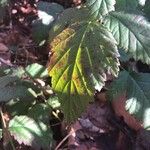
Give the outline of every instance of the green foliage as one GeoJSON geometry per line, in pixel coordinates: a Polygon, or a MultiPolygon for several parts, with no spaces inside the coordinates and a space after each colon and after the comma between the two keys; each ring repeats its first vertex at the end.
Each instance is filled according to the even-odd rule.
{"type": "Polygon", "coordinates": [[[119,66],[118,58],[120,53],[121,56],[120,61],[128,61],[131,57],[135,60],[140,60],[145,63],[150,64],[150,24],[140,11],[140,7],[145,7],[145,0],[135,0],[131,1],[125,0],[122,1],[116,0],[116,6],[114,0],[87,0],[84,6],[80,8],[73,8],[65,10],[56,21],[50,30],[49,43],[50,43],[51,55],[49,67],[49,73],[52,78],[52,87],[60,99],[61,106],[65,115],[67,121],[72,121],[78,117],[83,111],[90,100],[95,89],[100,90],[104,85],[106,78],[106,73],[117,76],[119,70],[118,66],[119,66]]]}
{"type": "Polygon", "coordinates": [[[34,21],[32,25],[33,26],[32,33],[34,39],[38,44],[42,44],[42,42],[47,40],[48,36],[48,33],[55,19],[57,18],[58,14],[62,12],[63,11],[63,7],[60,5],[59,4],[46,2],[40,1],[40,3],[39,1],[37,5],[38,13],[38,20],[34,21]]]}
{"type": "Polygon", "coordinates": [[[27,73],[30,77],[35,78],[42,78],[42,79],[46,77],[48,77],[48,73],[47,69],[43,66],[39,64],[35,63],[34,64],[28,65],[25,69],[25,73],[27,73]]]}
{"type": "Polygon", "coordinates": [[[29,117],[39,121],[41,121],[47,124],[48,124],[50,115],[51,110],[52,112],[51,108],[52,107],[50,107],[46,104],[40,103],[42,104],[37,104],[31,107],[29,111],[28,110],[28,115],[29,117]]]}
{"type": "Polygon", "coordinates": [[[112,98],[114,100],[120,95],[125,92],[127,96],[126,106],[125,107],[128,112],[132,115],[133,115],[139,120],[143,122],[143,126],[148,129],[150,126],[150,98],[149,100],[150,94],[150,74],[146,73],[137,73],[124,71],[122,72],[121,72],[118,78],[113,83],[110,89],[109,94],[112,98]]]}
{"type": "Polygon", "coordinates": [[[25,81],[21,81],[19,78],[7,75],[8,76],[1,77],[0,80],[1,83],[0,88],[0,101],[8,101],[14,99],[30,99],[34,98],[34,96],[31,91],[33,91],[37,89],[38,88],[34,87],[30,84],[32,83],[25,81]],[[32,86],[34,88],[32,90],[32,86]]]}
{"type": "Polygon", "coordinates": [[[145,5],[145,1],[147,0],[116,0],[116,5],[115,6],[116,10],[131,10],[132,11],[137,9],[139,5],[140,6],[144,6],[145,5]]]}
{"type": "Polygon", "coordinates": [[[20,144],[23,143],[26,145],[29,145],[38,148],[38,149],[42,148],[46,149],[45,150],[50,148],[52,143],[52,135],[51,131],[44,123],[40,121],[36,121],[31,118],[30,118],[26,116],[15,116],[9,123],[9,130],[11,134],[20,144]]]}
{"type": "Polygon", "coordinates": [[[53,89],[57,92],[61,100],[63,110],[69,120],[69,121],[73,120],[78,116],[79,116],[84,109],[87,103],[91,100],[91,96],[94,91],[94,87],[99,90],[102,88],[105,80],[105,70],[114,75],[117,76],[119,68],[118,67],[119,64],[117,59],[118,53],[116,42],[113,37],[111,33],[97,23],[87,22],[81,22],[83,23],[74,24],[70,26],[61,33],[52,41],[51,45],[53,54],[51,58],[51,63],[49,67],[50,75],[53,76],[52,81],[52,85],[53,89]],[[73,116],[70,119],[69,116],[73,116]],[[85,99],[85,101],[82,100],[85,99]]]}
{"type": "MultiPolygon", "coordinates": [[[[150,64],[150,22],[146,19],[150,17],[149,10],[149,1],[141,0],[87,0],[85,4],[79,8],[71,8],[64,10],[59,4],[50,4],[46,2],[38,2],[38,12],[39,20],[33,23],[33,35],[38,44],[47,38],[49,30],[49,35],[50,61],[48,66],[48,70],[43,66],[36,63],[30,65],[25,68],[21,67],[15,68],[0,68],[0,102],[6,103],[6,107],[11,113],[12,119],[10,120],[8,129],[13,137],[20,143],[33,146],[36,148],[51,149],[52,141],[52,133],[48,126],[49,118],[53,109],[61,108],[65,116],[65,120],[69,122],[73,121],[78,118],[92,99],[95,89],[100,91],[105,84],[108,74],[117,77],[119,72],[120,62],[127,62],[132,58],[136,61],[141,60],[143,63],[150,64]],[[55,96],[50,96],[46,94],[46,79],[49,74],[52,78],[52,88],[56,94],[55,96]]],[[[127,94],[126,109],[129,113],[133,115],[139,120],[143,122],[144,128],[149,129],[150,125],[149,115],[150,117],[150,74],[121,71],[118,78],[114,81],[109,92],[112,101],[124,92],[127,94]]],[[[8,3],[4,0],[0,2],[0,23],[4,17],[5,7],[8,3]]],[[[2,136],[2,129],[0,129],[0,139],[2,136]]]]}
{"type": "Polygon", "coordinates": [[[48,76],[47,70],[41,65],[37,64],[34,64],[27,66],[25,69],[21,67],[14,69],[16,68],[7,69],[3,68],[2,71],[2,73],[0,77],[0,83],[1,81],[0,88],[0,101],[4,101],[6,102],[12,100],[21,100],[30,101],[35,99],[35,98],[41,91],[34,83],[32,80],[27,80],[26,77],[28,76],[34,78],[43,78],[48,76]]]}
{"type": "Polygon", "coordinates": [[[125,52],[122,48],[119,49],[120,57],[119,58],[120,62],[126,62],[130,60],[131,56],[125,52]]]}
{"type": "Polygon", "coordinates": [[[56,96],[51,95],[47,101],[48,104],[51,108],[56,109],[60,108],[61,105],[59,101],[59,98],[56,96]]]}
{"type": "Polygon", "coordinates": [[[89,12],[91,16],[97,19],[101,18],[103,16],[101,15],[105,15],[107,14],[111,11],[114,11],[115,9],[114,4],[115,6],[115,0],[87,0],[86,5],[89,9],[89,12]]]}
{"type": "Polygon", "coordinates": [[[29,99],[23,99],[25,100],[21,99],[15,99],[17,98],[13,99],[9,101],[5,104],[7,109],[7,110],[11,115],[12,116],[14,117],[16,115],[27,115],[27,113],[32,106],[34,102],[35,104],[35,98],[29,99]]]}
{"type": "Polygon", "coordinates": [[[65,28],[72,24],[77,22],[81,22],[87,20],[89,20],[88,16],[88,12],[87,8],[80,8],[82,9],[74,8],[69,8],[65,10],[62,13],[55,22],[55,23],[50,30],[49,35],[50,35],[49,38],[49,42],[51,42],[55,37],[56,36],[62,32],[65,28]]]}
{"type": "MultiPolygon", "coordinates": [[[[41,147],[45,149],[47,149],[51,148],[52,142],[52,134],[50,129],[49,128],[49,120],[50,114],[52,110],[50,105],[47,103],[37,104],[37,100],[38,96],[41,96],[41,99],[44,98],[44,94],[42,89],[40,88],[42,87],[37,84],[36,78],[40,79],[41,81],[49,76],[46,68],[43,66],[39,64],[35,63],[30,65],[25,68],[21,67],[15,68],[1,68],[0,85],[0,101],[5,102],[6,102],[6,108],[9,113],[11,113],[11,116],[15,118],[10,120],[8,131],[9,129],[9,131],[19,143],[23,143],[27,145],[30,145],[34,147],[39,149],[41,147]]],[[[1,131],[0,129],[0,136],[2,136],[1,131]]]]}
{"type": "Polygon", "coordinates": [[[144,7],[143,8],[144,12],[149,20],[150,20],[150,1],[148,0],[147,0],[144,7]]]}
{"type": "Polygon", "coordinates": [[[126,52],[127,52],[136,60],[140,60],[144,62],[145,63],[150,64],[150,41],[149,43],[150,37],[150,23],[146,21],[146,19],[142,16],[140,15],[122,12],[111,12],[110,15],[105,18],[105,26],[111,31],[119,45],[119,47],[123,48],[126,52]]]}

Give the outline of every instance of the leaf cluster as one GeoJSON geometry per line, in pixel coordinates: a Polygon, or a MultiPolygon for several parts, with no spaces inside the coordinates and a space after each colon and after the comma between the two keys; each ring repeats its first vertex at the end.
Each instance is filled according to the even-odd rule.
{"type": "MultiPolygon", "coordinates": [[[[28,145],[38,149],[42,148],[47,149],[51,148],[53,141],[53,137],[52,139],[53,134],[49,126],[49,119],[51,118],[50,114],[51,114],[54,108],[58,108],[59,104],[58,100],[56,96],[50,96],[51,91],[50,87],[46,82],[48,77],[48,73],[47,69],[43,66],[36,63],[28,66],[24,68],[23,67],[11,68],[1,68],[0,75],[0,97],[1,107],[0,105],[1,112],[1,116],[3,119],[4,114],[3,110],[5,110],[12,115],[8,117],[10,120],[7,127],[3,121],[0,131],[1,138],[4,138],[7,132],[14,137],[14,139],[18,141],[18,143],[28,145]]],[[[10,141],[9,137],[7,140],[10,141]]]]}
{"type": "Polygon", "coordinates": [[[138,119],[143,122],[145,128],[150,125],[147,124],[149,116],[150,102],[149,97],[147,94],[149,88],[148,81],[149,74],[141,74],[134,71],[133,67],[123,68],[123,62],[130,62],[130,60],[134,60],[135,62],[140,61],[145,64],[150,64],[150,24],[148,20],[149,12],[150,10],[148,5],[149,1],[143,0],[134,0],[130,1],[126,0],[87,0],[86,3],[79,8],[71,8],[64,10],[55,22],[49,33],[49,45],[51,52],[49,68],[48,67],[49,73],[52,78],[52,87],[59,97],[63,111],[68,122],[75,121],[85,109],[87,104],[91,101],[95,90],[100,90],[104,87],[109,75],[116,77],[119,76],[113,83],[109,93],[111,97],[115,98],[122,93],[126,92],[127,98],[126,109],[138,119]]]}
{"type": "MultiPolygon", "coordinates": [[[[46,41],[49,33],[48,45],[50,50],[50,62],[47,69],[41,65],[37,64],[30,65],[25,68],[21,67],[15,68],[0,68],[0,102],[5,104],[7,111],[11,113],[10,121],[8,125],[7,130],[19,143],[23,143],[27,145],[31,145],[37,148],[42,148],[47,149],[51,147],[53,141],[51,129],[49,127],[49,118],[54,108],[61,107],[65,116],[65,120],[69,123],[76,120],[86,108],[90,101],[92,101],[95,90],[101,91],[109,77],[107,76],[112,76],[115,78],[108,90],[108,96],[111,101],[115,100],[121,93],[126,93],[127,97],[125,108],[129,113],[133,115],[139,120],[143,122],[144,128],[150,129],[150,122],[149,118],[150,114],[150,73],[140,73],[132,66],[124,67],[124,64],[130,64],[131,60],[138,61],[148,65],[150,64],[150,13],[149,0],[88,0],[81,7],[64,9],[59,5],[55,4],[41,3],[38,4],[38,13],[39,19],[33,22],[33,36],[36,42],[41,45],[46,41]],[[47,83],[47,79],[49,75],[51,76],[52,88],[47,83]],[[51,96],[52,89],[58,96],[51,96]]],[[[5,7],[10,3],[2,0],[0,2],[0,24],[4,17],[5,7]]],[[[6,131],[4,126],[0,128],[0,139],[4,136],[6,131]]],[[[1,118],[3,109],[1,105],[1,118]]]]}

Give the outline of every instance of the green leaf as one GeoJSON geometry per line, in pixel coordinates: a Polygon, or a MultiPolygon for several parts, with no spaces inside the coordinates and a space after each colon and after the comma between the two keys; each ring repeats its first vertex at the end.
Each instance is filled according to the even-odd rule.
{"type": "Polygon", "coordinates": [[[130,55],[126,53],[123,49],[119,49],[120,56],[119,59],[121,62],[126,62],[130,60],[131,56],[128,56],[130,55]]]}
{"type": "Polygon", "coordinates": [[[101,18],[102,15],[106,15],[107,14],[111,11],[114,11],[115,9],[114,4],[115,6],[115,0],[87,0],[86,5],[89,9],[90,16],[91,16],[97,19],[101,18]]]}
{"type": "Polygon", "coordinates": [[[150,94],[150,74],[146,73],[130,73],[126,71],[122,71],[124,72],[121,72],[118,78],[113,83],[109,94],[113,97],[114,101],[115,100],[117,96],[121,95],[122,93],[126,92],[127,96],[126,105],[125,107],[128,112],[132,115],[133,115],[139,120],[143,122],[143,124],[144,128],[148,129],[150,126],[150,98],[149,100],[150,94]]]}
{"type": "Polygon", "coordinates": [[[45,12],[43,15],[46,13],[46,14],[50,15],[54,17],[58,17],[56,16],[64,10],[63,6],[56,3],[44,2],[45,1],[40,1],[37,3],[37,7],[38,11],[41,10],[39,11],[45,12]]]}
{"type": "Polygon", "coordinates": [[[50,30],[49,35],[50,35],[49,38],[49,42],[51,42],[55,37],[56,36],[62,32],[65,28],[72,24],[76,22],[80,22],[84,20],[84,21],[89,19],[88,16],[88,12],[87,8],[80,8],[82,9],[74,8],[67,8],[69,9],[65,9],[63,12],[63,13],[60,14],[58,18],[55,22],[53,26],[50,30]]]}
{"type": "Polygon", "coordinates": [[[54,109],[56,109],[60,107],[61,106],[59,98],[56,96],[50,96],[48,100],[47,101],[48,105],[49,105],[54,109]]]}
{"type": "Polygon", "coordinates": [[[26,76],[25,71],[26,70],[22,67],[20,66],[16,68],[10,68],[12,69],[8,70],[8,74],[12,74],[10,75],[15,76],[21,79],[22,78],[24,78],[26,76]]]}
{"type": "Polygon", "coordinates": [[[10,116],[21,115],[27,115],[28,111],[33,104],[34,103],[34,99],[33,98],[31,99],[27,99],[29,98],[22,100],[24,99],[13,98],[15,99],[13,99],[9,101],[5,104],[7,111],[12,115],[10,116]]]}
{"type": "Polygon", "coordinates": [[[29,101],[34,100],[41,91],[37,85],[33,85],[35,84],[31,81],[30,80],[26,80],[29,76],[33,78],[43,78],[48,77],[48,73],[47,69],[43,66],[35,63],[28,66],[24,69],[23,67],[13,68],[1,68],[0,85],[0,101],[4,101],[6,102],[10,100],[22,100],[29,101]]]}
{"type": "Polygon", "coordinates": [[[34,119],[37,120],[42,121],[44,123],[48,123],[49,121],[50,114],[51,110],[52,109],[45,104],[37,104],[32,107],[30,109],[28,113],[28,115],[29,117],[34,119]]]}
{"type": "Polygon", "coordinates": [[[0,69],[0,77],[7,75],[9,71],[6,70],[10,70],[8,66],[1,66],[0,69]]]}
{"type": "Polygon", "coordinates": [[[116,10],[132,10],[132,11],[136,9],[137,9],[138,6],[141,5],[139,6],[144,6],[145,5],[145,1],[147,0],[116,0],[116,5],[115,6],[116,10]]]}
{"type": "Polygon", "coordinates": [[[30,100],[35,98],[36,92],[39,92],[39,89],[34,85],[33,84],[33,83],[25,81],[23,81],[17,77],[15,76],[8,75],[6,76],[0,77],[0,83],[1,81],[0,88],[0,101],[5,101],[5,102],[10,100],[15,99],[30,100]]]}
{"type": "Polygon", "coordinates": [[[91,96],[95,88],[99,90],[103,87],[105,79],[105,72],[111,73],[117,76],[119,68],[118,67],[119,65],[117,57],[118,55],[118,50],[116,44],[116,42],[113,37],[111,33],[105,28],[98,23],[86,22],[82,22],[80,23],[74,24],[67,28],[57,36],[51,43],[51,50],[52,54],[50,62],[49,71],[50,76],[52,76],[52,87],[57,94],[60,99],[61,104],[62,108],[67,120],[71,121],[77,118],[85,108],[88,103],[91,99],[91,96]]]}
{"type": "Polygon", "coordinates": [[[150,23],[146,21],[146,20],[143,16],[134,14],[130,14],[123,12],[113,12],[108,16],[107,16],[104,22],[105,26],[111,31],[118,43],[120,48],[122,48],[128,53],[136,60],[140,60],[145,63],[150,64],[150,23]]]}
{"type": "Polygon", "coordinates": [[[43,40],[47,40],[48,36],[48,33],[55,19],[57,18],[58,14],[59,14],[64,10],[62,6],[56,3],[52,3],[40,1],[40,2],[37,3],[38,19],[39,20],[35,20],[32,25],[32,34],[35,41],[39,44],[41,43],[39,42],[45,41],[43,40]]]}
{"type": "Polygon", "coordinates": [[[145,5],[143,9],[144,12],[149,20],[150,20],[150,0],[147,0],[145,5]]]}
{"type": "Polygon", "coordinates": [[[19,67],[21,66],[14,68],[16,67],[11,67],[11,68],[7,66],[5,67],[0,67],[0,77],[3,76],[10,75],[16,78],[17,78],[17,77],[21,79],[22,78],[25,76],[25,71],[23,67],[19,67]]]}
{"type": "Polygon", "coordinates": [[[50,129],[43,123],[39,121],[35,121],[32,119],[26,116],[15,116],[11,121],[10,119],[9,126],[9,130],[11,134],[20,144],[23,143],[26,145],[32,146],[38,148],[38,149],[42,148],[46,150],[46,149],[50,149],[50,147],[52,143],[52,133],[50,129]]]}
{"type": "Polygon", "coordinates": [[[26,73],[33,78],[43,78],[48,76],[48,72],[46,68],[46,67],[43,66],[37,63],[33,63],[35,64],[28,65],[25,69],[26,73]]]}

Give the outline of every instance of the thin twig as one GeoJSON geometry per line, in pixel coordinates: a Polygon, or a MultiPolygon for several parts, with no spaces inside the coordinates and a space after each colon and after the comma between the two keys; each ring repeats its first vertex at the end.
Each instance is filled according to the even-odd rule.
{"type": "Polygon", "coordinates": [[[12,150],[16,150],[14,144],[12,140],[12,138],[8,130],[4,116],[2,111],[2,107],[0,107],[0,113],[2,120],[3,128],[6,133],[7,131],[7,134],[9,138],[10,143],[12,147],[12,150]]]}
{"type": "Polygon", "coordinates": [[[65,141],[72,135],[73,131],[70,131],[70,133],[66,135],[63,139],[57,146],[55,149],[56,150],[58,150],[65,141]]]}
{"type": "Polygon", "coordinates": [[[7,127],[6,124],[2,110],[1,106],[0,108],[0,112],[2,120],[3,126],[6,130],[7,127]]]}

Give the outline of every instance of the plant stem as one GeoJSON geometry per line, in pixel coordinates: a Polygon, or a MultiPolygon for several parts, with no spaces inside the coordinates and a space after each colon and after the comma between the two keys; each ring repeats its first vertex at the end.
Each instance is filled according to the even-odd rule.
{"type": "Polygon", "coordinates": [[[4,116],[2,111],[2,107],[0,105],[0,113],[2,120],[3,128],[6,133],[7,131],[7,134],[9,138],[10,143],[12,147],[12,150],[16,150],[13,142],[10,134],[8,130],[4,116]]]}
{"type": "Polygon", "coordinates": [[[71,136],[73,132],[71,130],[70,133],[65,136],[63,140],[59,143],[55,149],[56,150],[58,150],[61,145],[71,136]]]}

